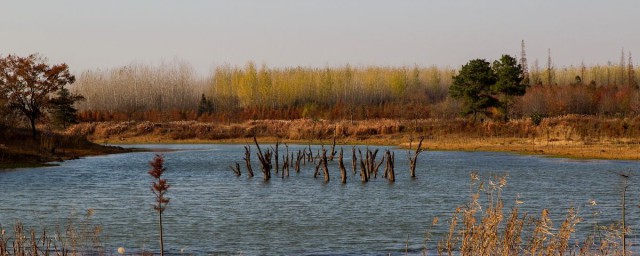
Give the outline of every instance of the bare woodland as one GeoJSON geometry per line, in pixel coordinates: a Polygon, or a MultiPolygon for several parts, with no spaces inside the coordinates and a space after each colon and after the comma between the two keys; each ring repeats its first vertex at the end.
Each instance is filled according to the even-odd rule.
{"type": "MultiPolygon", "coordinates": [[[[120,121],[135,120],[166,121],[189,120],[235,122],[260,119],[293,119],[297,118],[359,120],[373,118],[392,118],[415,119],[429,118],[450,119],[458,117],[461,107],[459,101],[449,97],[448,89],[456,72],[454,68],[422,67],[357,67],[349,66],[319,68],[301,67],[277,68],[249,63],[242,67],[232,66],[219,66],[204,77],[196,73],[189,63],[174,61],[154,66],[135,64],[119,68],[86,71],[79,75],[76,83],[71,87],[73,92],[84,96],[86,100],[78,104],[81,119],[87,121],[120,121]],[[210,105],[202,110],[202,95],[210,105]]],[[[536,59],[526,73],[526,81],[530,86],[524,96],[516,98],[509,117],[528,117],[533,115],[550,116],[573,114],[633,116],[640,110],[640,96],[637,79],[640,69],[635,68],[630,55],[623,55],[620,63],[588,67],[584,65],[556,68],[550,61],[542,68],[536,59]]]]}

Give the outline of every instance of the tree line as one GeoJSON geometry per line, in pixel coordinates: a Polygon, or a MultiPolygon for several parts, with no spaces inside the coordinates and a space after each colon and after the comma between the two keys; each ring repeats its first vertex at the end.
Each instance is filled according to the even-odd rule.
{"type": "MultiPolygon", "coordinates": [[[[308,67],[271,67],[250,62],[243,66],[218,66],[205,77],[199,76],[188,63],[180,62],[170,62],[154,66],[134,64],[119,68],[91,70],[81,73],[72,90],[87,99],[77,105],[81,112],[81,119],[90,121],[111,120],[147,120],[158,121],[169,120],[240,121],[254,119],[284,119],[307,118],[331,119],[404,118],[455,118],[470,110],[463,99],[450,94],[450,90],[462,69],[411,66],[397,67],[366,66],[362,67],[346,66],[320,68],[308,67]]],[[[525,94],[508,95],[504,93],[492,95],[501,102],[474,112],[490,118],[523,117],[534,115],[548,116],[566,114],[634,115],[639,110],[634,106],[638,100],[637,79],[640,69],[635,68],[630,61],[616,65],[584,66],[557,68],[551,64],[546,68],[539,68],[536,60],[529,70],[522,69],[521,84],[526,85],[525,94]],[[620,101],[612,101],[612,96],[620,101]]],[[[522,64],[509,56],[515,66],[522,64]]]]}
{"type": "MultiPolygon", "coordinates": [[[[434,67],[367,67],[355,68],[350,66],[327,68],[296,67],[292,68],[270,68],[265,65],[258,67],[252,62],[243,67],[219,66],[206,78],[197,78],[191,67],[177,63],[171,63],[158,66],[133,65],[115,69],[87,71],[82,73],[73,87],[75,92],[83,95],[88,99],[79,104],[82,118],[92,120],[127,119],[192,119],[196,118],[245,120],[250,119],[277,118],[288,119],[305,117],[310,118],[360,118],[390,116],[398,104],[440,102],[447,98],[447,88],[454,73],[454,69],[441,69],[434,67]]],[[[412,113],[422,113],[426,109],[413,107],[412,113]]]]}
{"type": "Polygon", "coordinates": [[[539,68],[536,61],[529,70],[513,57],[506,55],[492,63],[485,60],[472,60],[458,70],[449,68],[410,66],[396,67],[367,66],[309,67],[270,67],[250,62],[243,66],[220,65],[205,77],[199,76],[187,62],[173,61],[157,65],[133,64],[118,68],[89,70],[80,73],[77,78],[69,72],[67,64],[49,65],[44,57],[37,55],[22,57],[12,55],[0,56],[0,126],[23,124],[31,127],[35,135],[35,126],[41,122],[63,128],[77,121],[139,120],[161,121],[188,120],[237,122],[254,119],[351,119],[390,118],[413,119],[428,118],[451,119],[466,113],[473,117],[506,119],[511,118],[573,114],[620,116],[637,115],[640,110],[640,96],[637,79],[640,69],[634,67],[631,58],[625,59],[624,52],[619,64],[557,68],[553,66],[550,57],[546,69],[539,68]],[[482,67],[488,74],[482,86],[470,85],[468,71],[473,66],[482,67]],[[475,95],[464,92],[471,89],[475,95]]]}

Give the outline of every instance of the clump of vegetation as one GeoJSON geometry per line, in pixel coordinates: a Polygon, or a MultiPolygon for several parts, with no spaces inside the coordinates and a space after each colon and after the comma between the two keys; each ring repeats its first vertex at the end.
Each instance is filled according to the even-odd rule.
{"type": "Polygon", "coordinates": [[[45,229],[38,231],[34,229],[28,229],[20,222],[15,223],[12,230],[6,230],[4,226],[0,226],[0,256],[52,255],[104,255],[105,251],[101,241],[102,227],[93,223],[92,218],[95,212],[93,209],[88,209],[85,215],[79,218],[73,214],[69,216],[65,224],[61,227],[56,228],[51,234],[45,229]]]}
{"type": "Polygon", "coordinates": [[[530,115],[530,118],[533,123],[533,124],[537,126],[541,124],[541,123],[544,118],[542,115],[535,113],[530,115]]]}
{"type": "MultiPolygon", "coordinates": [[[[457,208],[448,223],[448,232],[442,237],[433,237],[428,231],[426,235],[424,252],[431,250],[437,251],[438,255],[451,255],[455,254],[466,255],[563,255],[567,254],[576,255],[622,255],[626,252],[623,245],[624,237],[624,227],[613,225],[609,227],[598,226],[594,229],[601,233],[587,235],[584,240],[578,241],[575,237],[576,225],[584,220],[579,216],[576,209],[572,207],[567,210],[566,216],[559,226],[554,226],[548,209],[541,209],[538,217],[521,213],[519,205],[525,203],[517,197],[509,213],[505,212],[505,203],[502,196],[503,189],[507,186],[507,176],[495,176],[482,182],[480,176],[475,172],[471,174],[470,185],[471,193],[469,202],[463,206],[457,208]]],[[[439,219],[435,217],[432,225],[439,225],[439,219]]],[[[591,207],[597,205],[593,200],[591,207]]]]}

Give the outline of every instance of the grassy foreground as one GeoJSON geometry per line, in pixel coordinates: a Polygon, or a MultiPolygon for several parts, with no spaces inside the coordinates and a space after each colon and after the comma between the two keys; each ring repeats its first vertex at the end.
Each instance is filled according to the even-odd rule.
{"type": "Polygon", "coordinates": [[[145,121],[139,122],[98,122],[77,124],[66,132],[78,136],[85,136],[94,143],[125,144],[148,143],[249,143],[254,135],[266,142],[279,140],[283,142],[307,144],[330,144],[335,135],[338,144],[368,144],[375,145],[410,146],[411,142],[416,143],[420,136],[426,137],[424,144],[428,150],[495,151],[589,159],[615,159],[640,160],[640,118],[600,118],[592,116],[572,116],[544,118],[538,125],[528,119],[513,120],[506,123],[489,121],[481,122],[473,122],[461,119],[455,120],[438,120],[434,119],[418,120],[375,119],[360,121],[334,121],[305,119],[289,120],[261,120],[227,124],[186,121],[155,123],[145,121]]]}

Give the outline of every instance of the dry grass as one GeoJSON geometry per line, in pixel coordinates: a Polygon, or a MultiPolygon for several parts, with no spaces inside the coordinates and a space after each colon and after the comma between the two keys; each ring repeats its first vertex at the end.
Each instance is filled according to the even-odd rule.
{"type": "MultiPolygon", "coordinates": [[[[517,198],[509,213],[505,213],[502,191],[507,185],[506,176],[496,176],[485,181],[481,181],[477,173],[471,173],[471,186],[472,190],[469,202],[465,205],[457,208],[448,223],[448,233],[440,237],[434,237],[427,233],[424,251],[425,255],[431,250],[437,251],[438,255],[566,255],[623,255],[622,238],[622,229],[616,226],[606,227],[596,227],[601,233],[588,235],[582,242],[575,239],[576,225],[582,221],[574,208],[569,208],[565,218],[559,226],[554,226],[548,209],[540,209],[540,216],[530,216],[521,213],[518,205],[522,203],[517,198]]],[[[436,217],[432,225],[439,225],[436,217]]]]}
{"type": "Polygon", "coordinates": [[[508,152],[526,154],[556,156],[580,159],[607,159],[630,160],[636,160],[640,159],[640,145],[636,143],[629,143],[618,141],[603,140],[596,143],[584,143],[579,141],[555,140],[548,141],[543,139],[505,138],[494,137],[492,138],[465,138],[455,137],[437,138],[424,142],[429,150],[449,150],[472,151],[485,151],[508,152]]]}
{"type": "Polygon", "coordinates": [[[34,229],[27,230],[23,224],[19,222],[15,223],[12,230],[6,230],[1,225],[0,244],[0,256],[16,256],[39,255],[105,255],[101,240],[102,227],[98,225],[93,224],[92,217],[94,213],[94,209],[89,209],[84,216],[79,218],[74,215],[70,215],[63,227],[57,227],[53,233],[49,233],[44,228],[40,233],[34,229]]]}
{"type": "Polygon", "coordinates": [[[98,143],[248,143],[254,135],[260,137],[262,141],[281,141],[319,144],[330,142],[335,135],[340,144],[362,144],[407,146],[407,141],[416,141],[419,136],[426,136],[425,145],[428,150],[499,151],[548,155],[576,158],[620,159],[640,159],[640,118],[606,119],[590,116],[577,116],[573,115],[543,119],[539,125],[535,125],[528,119],[513,120],[507,123],[488,121],[481,123],[476,123],[461,119],[457,120],[440,120],[436,119],[416,120],[403,120],[381,119],[352,122],[303,119],[291,120],[262,120],[233,124],[210,123],[191,121],[184,121],[160,123],[144,122],[105,122],[83,123],[70,128],[66,133],[85,136],[98,143]]]}

